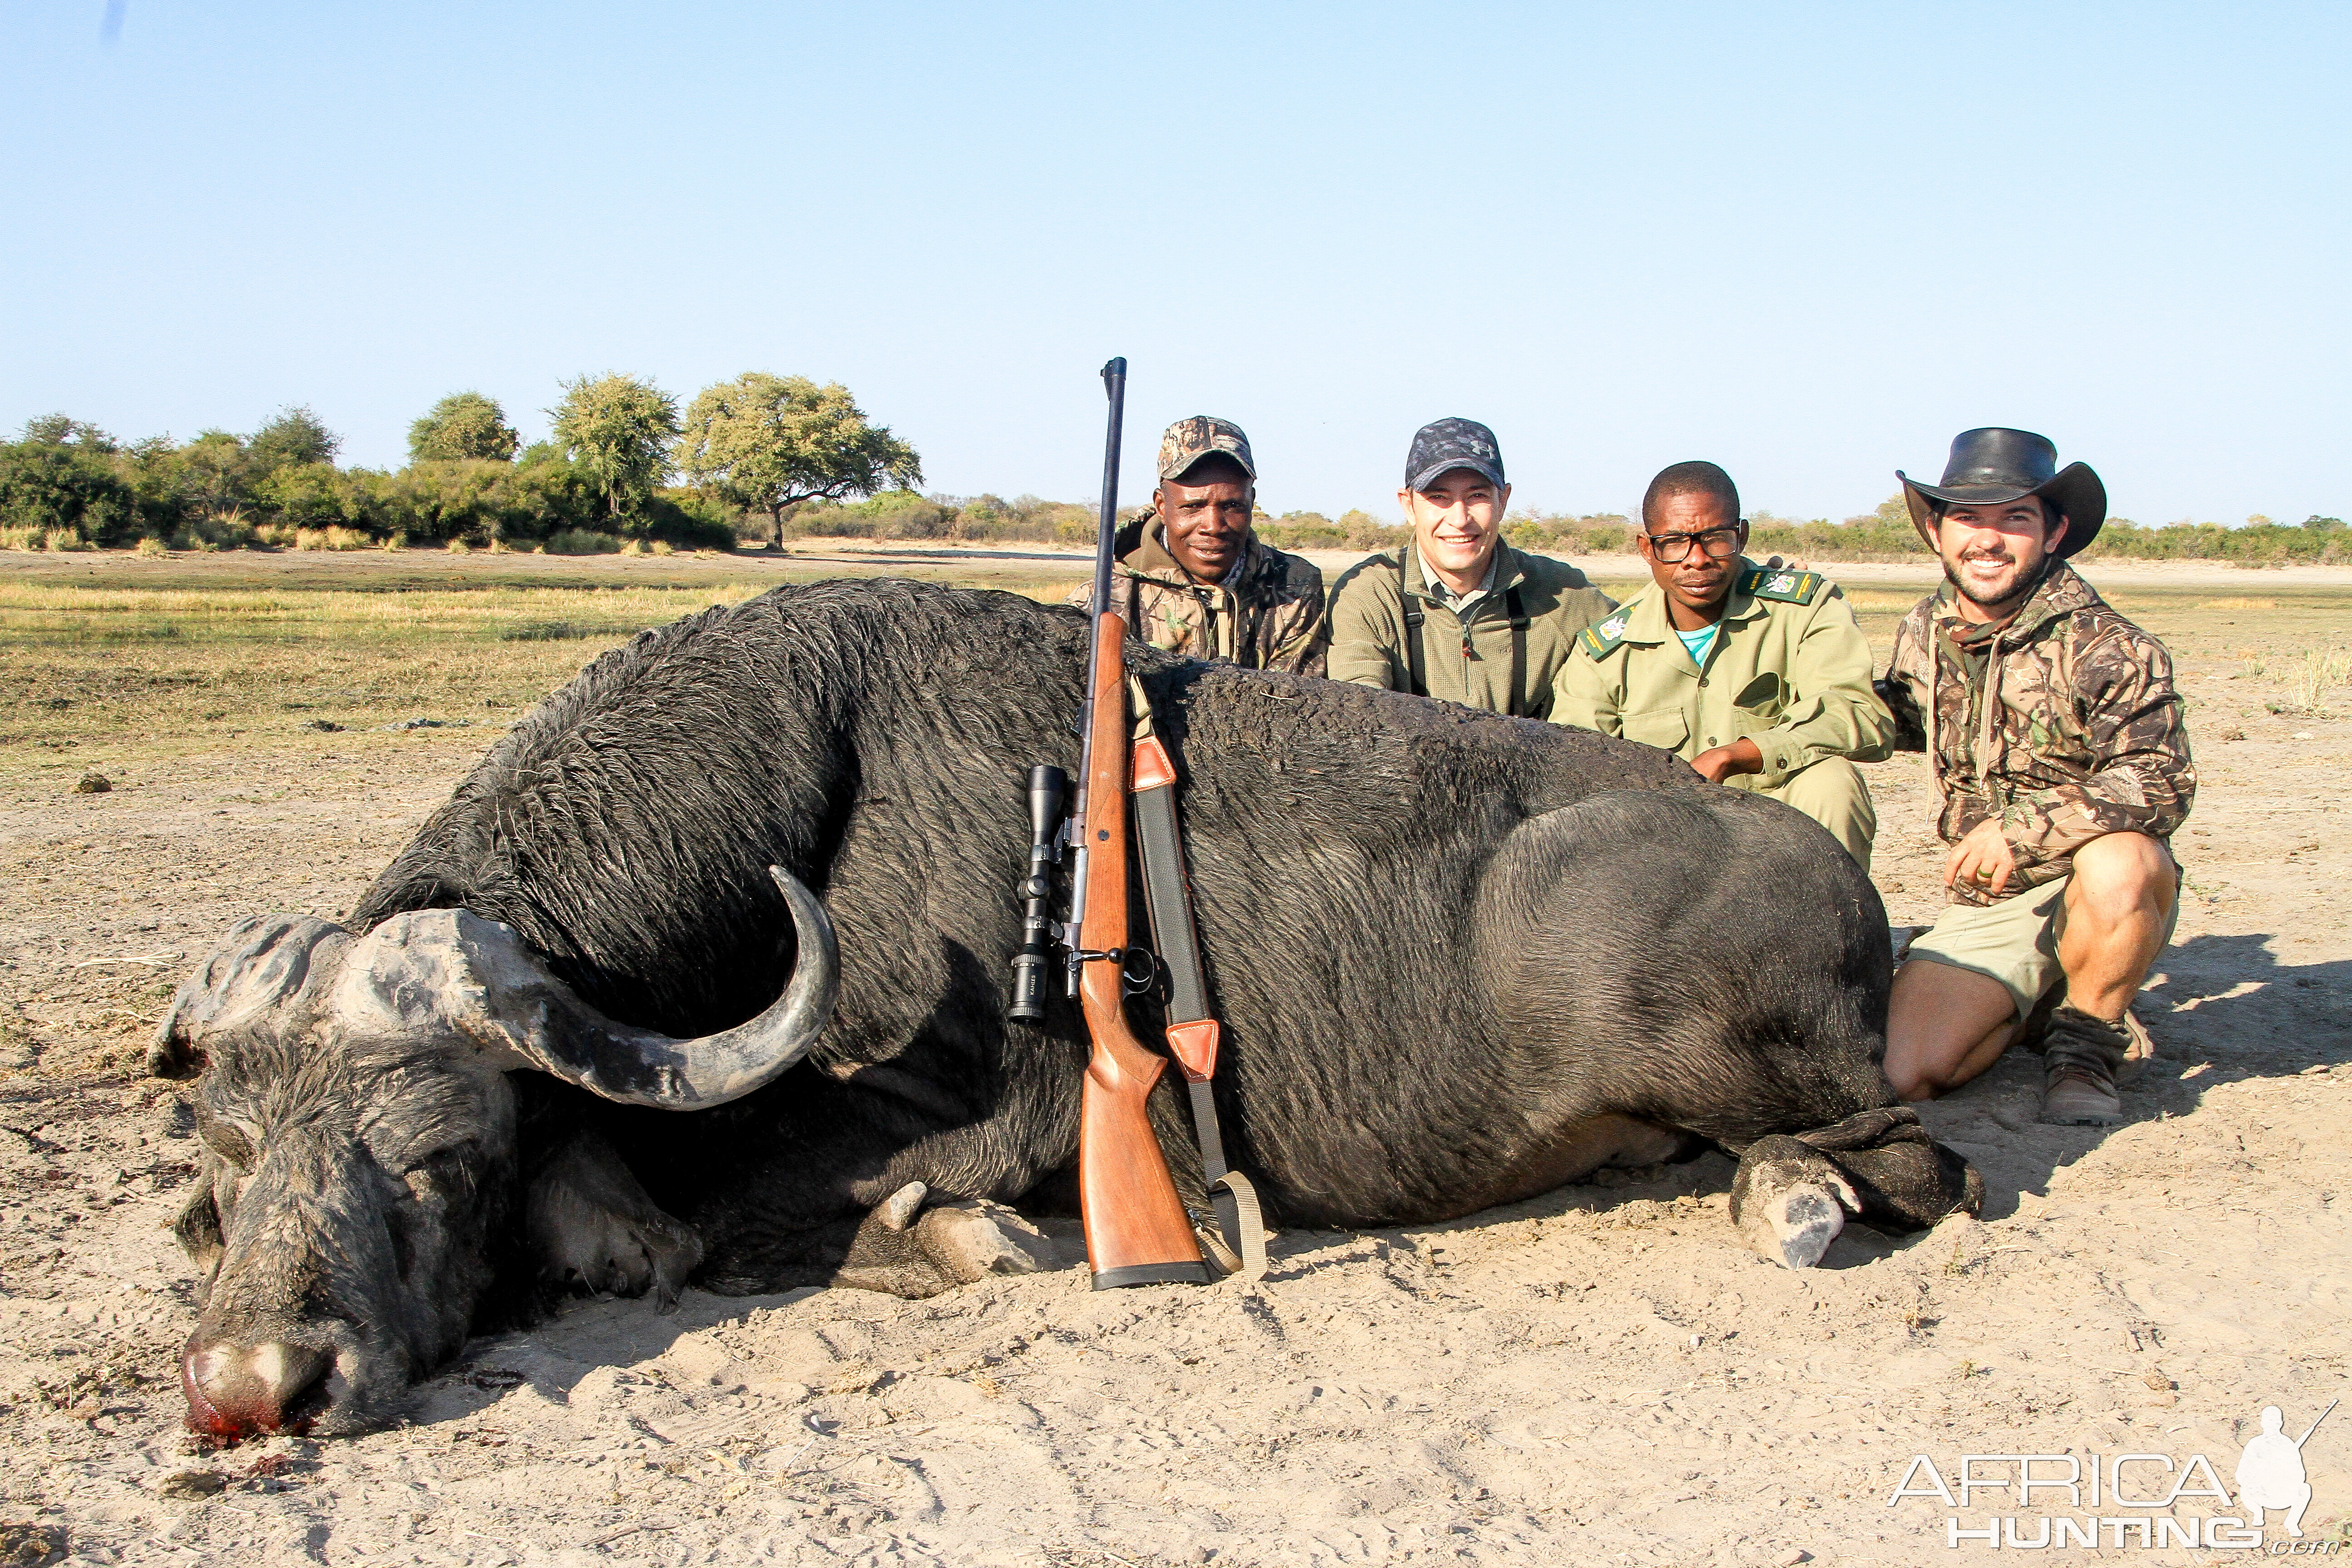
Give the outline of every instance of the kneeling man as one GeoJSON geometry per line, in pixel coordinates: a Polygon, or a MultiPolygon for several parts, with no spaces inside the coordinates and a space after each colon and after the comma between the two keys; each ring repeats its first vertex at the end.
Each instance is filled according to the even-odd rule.
{"type": "Polygon", "coordinates": [[[1448,417],[1422,427],[1411,446],[1399,501],[1413,531],[1408,543],[1361,561],[1340,578],[1331,593],[1329,678],[1422,695],[1517,717],[1547,718],[1556,673],[1572,651],[1574,636],[1615,605],[1568,563],[1516,549],[1501,536],[1510,494],[1497,442],[1486,425],[1448,417]]]}
{"type": "Polygon", "coordinates": [[[1868,789],[1853,763],[1882,761],[1889,754],[1894,721],[1873,690],[1871,651],[1842,592],[1814,572],[1759,567],[1740,554],[1748,535],[1732,479],[1713,462],[1675,464],[1654,479],[1644,498],[1638,547],[1654,580],[1622,607],[1581,633],[1554,687],[1551,719],[1672,750],[1708,780],[1770,795],[1820,821],[1867,870],[1876,824],[1868,789]]]}
{"type": "MultiPolygon", "coordinates": [[[[1254,531],[1255,468],[1247,437],[1230,420],[1197,415],[1171,424],[1162,436],[1150,514],[1120,526],[1115,537],[1113,605],[1138,639],[1180,655],[1312,676],[1323,675],[1325,590],[1318,567],[1263,543],[1254,531]]],[[[1067,603],[1086,609],[1093,597],[1090,581],[1073,590],[1067,603]]]]}
{"type": "Polygon", "coordinates": [[[2041,999],[2063,984],[2047,1034],[2043,1122],[2103,1126],[2122,1120],[2114,1078],[2128,1049],[2126,1012],[2175,924],[2179,875],[2168,844],[2191,808],[2197,780],[2168,650],[2116,612],[2064,560],[2090,543],[2103,523],[2106,500],[2100,479],[2081,462],[2056,472],[2054,446],[2030,432],[1987,427],[1957,437],[1941,485],[1919,485],[1898,472],[1916,527],[1941,559],[1949,586],[1916,605],[1898,628],[1884,691],[1902,729],[1897,746],[1927,750],[1939,794],[1949,901],[1936,925],[1913,942],[1893,988],[1885,1073],[1906,1100],[1932,1099],[1984,1072],[2014,1040],[2041,999]]]}

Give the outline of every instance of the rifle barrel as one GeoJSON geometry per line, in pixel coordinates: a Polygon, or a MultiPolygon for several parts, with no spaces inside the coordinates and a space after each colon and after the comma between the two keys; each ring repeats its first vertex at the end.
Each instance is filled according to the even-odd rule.
{"type": "Polygon", "coordinates": [[[1095,573],[1094,606],[1097,616],[1108,609],[1114,563],[1117,499],[1119,472],[1127,363],[1122,356],[1110,359],[1101,372],[1110,406],[1107,438],[1095,573]]]}
{"type": "MultiPolygon", "coordinates": [[[[1102,619],[1109,614],[1114,569],[1117,500],[1128,362],[1117,355],[1104,364],[1101,373],[1109,405],[1093,587],[1090,602],[1089,649],[1086,685],[1076,724],[1081,740],[1080,765],[1072,793],[1071,814],[1074,822],[1083,823],[1087,816],[1088,783],[1094,769],[1094,701],[1099,684],[1102,619]]],[[[1076,949],[1076,933],[1084,920],[1088,851],[1082,834],[1072,834],[1072,900],[1068,933],[1076,949]]],[[[1076,997],[1079,989],[1078,963],[1071,959],[1066,977],[1067,994],[1076,997]]]]}

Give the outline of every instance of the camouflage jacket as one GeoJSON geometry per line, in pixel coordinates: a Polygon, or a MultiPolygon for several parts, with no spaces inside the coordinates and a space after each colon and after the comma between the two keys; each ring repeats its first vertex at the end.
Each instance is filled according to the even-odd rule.
{"type": "Polygon", "coordinates": [[[1979,905],[2068,875],[2074,850],[2105,834],[2130,830],[2168,841],[2191,809],[2197,779],[2168,652],[2160,642],[2111,608],[2083,577],[2059,561],[2010,623],[1970,653],[1955,639],[1968,631],[1946,588],[1916,605],[1897,628],[1887,678],[1878,687],[1897,721],[1896,749],[1927,750],[1943,803],[1937,828],[1946,843],[1956,843],[1986,819],[1998,817],[2018,871],[2006,889],[1956,888],[1954,900],[1979,905]]]}
{"type": "MultiPolygon", "coordinates": [[[[1116,537],[1112,607],[1127,620],[1133,635],[1157,647],[1194,658],[1225,659],[1248,667],[1321,677],[1325,662],[1325,592],[1320,571],[1310,563],[1266,546],[1252,532],[1246,539],[1242,558],[1221,584],[1194,582],[1166,549],[1160,520],[1149,515],[1121,526],[1116,537]]],[[[1089,607],[1092,584],[1081,584],[1066,601],[1080,609],[1089,607]]]]}

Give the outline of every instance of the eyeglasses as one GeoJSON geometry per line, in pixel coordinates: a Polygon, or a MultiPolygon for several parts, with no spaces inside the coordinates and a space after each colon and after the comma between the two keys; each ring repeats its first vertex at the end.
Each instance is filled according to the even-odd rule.
{"type": "Polygon", "coordinates": [[[1647,533],[1651,552],[1657,560],[1668,563],[1680,563],[1687,557],[1694,543],[1698,544],[1709,559],[1727,559],[1737,552],[1739,531],[1735,525],[1691,532],[1647,533]]]}

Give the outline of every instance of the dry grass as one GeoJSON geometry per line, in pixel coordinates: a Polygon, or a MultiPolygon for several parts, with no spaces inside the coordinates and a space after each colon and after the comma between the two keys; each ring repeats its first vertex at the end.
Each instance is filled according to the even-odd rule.
{"type": "MultiPolygon", "coordinates": [[[[0,571],[0,769],[30,768],[74,775],[121,756],[309,745],[415,745],[382,725],[433,718],[477,744],[612,645],[713,604],[739,602],[783,580],[883,572],[1011,589],[1055,600],[1084,568],[1082,560],[926,552],[858,559],[548,558],[371,551],[253,563],[232,553],[91,564],[89,556],[17,556],[0,571]]],[[[2273,597],[2218,599],[2198,590],[2131,587],[2111,596],[2189,662],[2242,671],[2226,685],[2190,692],[2192,724],[2215,710],[2312,712],[2352,703],[2352,595],[2339,589],[2283,590],[2273,597]]],[[[1849,594],[1882,663],[1895,624],[1920,590],[1872,585],[1849,594]]],[[[1637,584],[1604,584],[1621,597],[1637,584]]]]}
{"type": "Polygon", "coordinates": [[[755,583],[720,589],[514,587],[398,593],[223,590],[85,590],[0,582],[0,745],[101,757],[121,745],[152,751],[234,741],[252,731],[360,730],[419,717],[469,729],[509,721],[599,653],[644,628],[757,591],[755,583]]]}
{"type": "Polygon", "coordinates": [[[734,604],[783,582],[853,573],[973,582],[1056,599],[1083,565],[981,557],[966,563],[894,556],[859,563],[606,555],[558,562],[508,554],[371,552],[257,559],[239,552],[154,558],[17,557],[0,565],[0,772],[26,768],[72,778],[126,758],[308,746],[410,746],[436,733],[477,744],[607,649],[636,633],[719,604],[734,604]],[[381,727],[417,718],[437,721],[443,731],[385,733],[381,727]]]}
{"type": "Polygon", "coordinates": [[[2273,711],[2315,715],[2326,712],[2328,700],[2342,694],[2352,682],[2352,651],[2313,648],[2284,659],[2279,673],[2283,680],[2283,700],[2271,705],[2273,711]]]}

